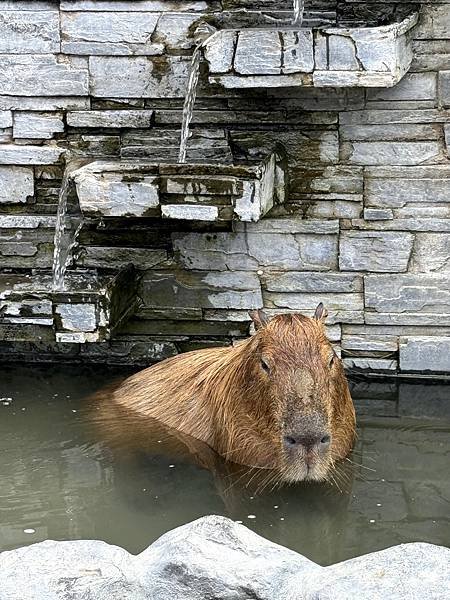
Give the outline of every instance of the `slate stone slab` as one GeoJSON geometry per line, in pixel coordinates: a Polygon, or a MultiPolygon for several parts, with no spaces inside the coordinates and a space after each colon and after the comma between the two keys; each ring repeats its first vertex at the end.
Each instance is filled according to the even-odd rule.
{"type": "Polygon", "coordinates": [[[408,337],[400,338],[400,366],[403,371],[412,371],[421,372],[428,371],[437,373],[441,372],[445,373],[450,371],[450,337],[437,336],[423,337],[408,337]]]}
{"type": "Polygon", "coordinates": [[[114,328],[134,312],[137,300],[136,296],[137,278],[134,268],[129,265],[113,274],[100,276],[95,272],[67,272],[64,291],[54,291],[52,287],[52,275],[47,272],[31,275],[0,274],[0,331],[4,340],[13,341],[34,341],[40,337],[36,328],[45,326],[47,340],[68,343],[78,343],[97,342],[109,339],[114,328]],[[29,328],[26,326],[34,326],[34,330],[29,328]]]}
{"type": "Polygon", "coordinates": [[[222,29],[205,42],[205,58],[208,63],[211,82],[220,84],[227,88],[236,88],[300,86],[331,87],[392,87],[401,80],[408,70],[413,57],[409,32],[414,28],[418,20],[417,14],[412,14],[401,22],[377,27],[330,28],[314,29],[307,28],[286,30],[282,28],[247,28],[232,30],[222,29]]]}
{"type": "Polygon", "coordinates": [[[277,149],[263,161],[254,165],[215,165],[207,162],[191,165],[124,160],[115,162],[95,161],[75,170],[71,175],[75,185],[81,211],[86,216],[101,217],[138,217],[149,216],[192,221],[258,221],[276,204],[284,203],[285,196],[286,176],[284,154],[281,149],[277,149]]]}

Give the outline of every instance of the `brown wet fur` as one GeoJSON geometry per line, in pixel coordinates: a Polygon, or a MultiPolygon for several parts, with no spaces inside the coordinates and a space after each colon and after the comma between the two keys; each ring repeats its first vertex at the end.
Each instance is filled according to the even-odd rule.
{"type": "Polygon", "coordinates": [[[233,347],[204,349],[178,355],[131,376],[109,393],[113,403],[131,415],[153,420],[205,443],[226,459],[242,465],[270,469],[277,475],[273,477],[285,481],[314,480],[332,480],[336,462],[346,457],[351,451],[355,436],[355,414],[343,368],[325,335],[321,318],[309,318],[299,314],[277,315],[266,323],[254,317],[259,329],[252,337],[233,347]],[[302,448],[293,454],[287,451],[283,440],[293,432],[302,434],[304,429],[306,434],[321,432],[331,435],[330,449],[322,455],[313,448],[309,451],[302,448]]]}

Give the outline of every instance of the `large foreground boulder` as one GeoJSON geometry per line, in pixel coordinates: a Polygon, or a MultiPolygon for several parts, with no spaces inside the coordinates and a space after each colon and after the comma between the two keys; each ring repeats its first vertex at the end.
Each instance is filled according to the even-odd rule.
{"type": "Polygon", "coordinates": [[[303,600],[348,599],[363,595],[365,599],[444,598],[449,585],[450,550],[429,544],[406,544],[344,562],[330,567],[322,568],[301,555],[265,540],[243,526],[223,517],[208,516],[169,532],[136,557],[122,549],[99,541],[44,542],[0,554],[0,600],[276,600],[303,600]]]}

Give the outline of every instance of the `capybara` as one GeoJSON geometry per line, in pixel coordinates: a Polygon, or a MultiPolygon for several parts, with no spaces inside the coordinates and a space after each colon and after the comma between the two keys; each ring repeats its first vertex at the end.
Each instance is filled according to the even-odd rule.
{"type": "Polygon", "coordinates": [[[325,311],[320,303],[313,318],[297,314],[282,314],[269,319],[261,310],[251,312],[256,331],[253,336],[234,346],[196,350],[167,359],[128,378],[112,392],[113,401],[135,413],[155,418],[170,427],[205,442],[225,458],[239,464],[276,470],[281,481],[324,480],[332,476],[335,463],[350,454],[355,438],[355,412],[342,365],[326,337],[323,322],[325,311]]]}

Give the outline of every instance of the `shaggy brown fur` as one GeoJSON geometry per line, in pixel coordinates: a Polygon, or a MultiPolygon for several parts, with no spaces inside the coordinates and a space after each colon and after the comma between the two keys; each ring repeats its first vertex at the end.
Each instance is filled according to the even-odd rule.
{"type": "Polygon", "coordinates": [[[168,426],[205,442],[225,458],[244,465],[274,469],[283,480],[324,479],[331,473],[335,462],[347,456],[351,450],[355,434],[355,418],[353,405],[342,366],[326,337],[322,322],[323,307],[318,306],[314,320],[298,314],[280,315],[267,321],[260,311],[253,316],[258,331],[252,337],[233,347],[204,349],[176,356],[131,376],[112,393],[113,401],[135,413],[155,418],[168,426]],[[320,453],[316,448],[296,447],[295,452],[286,447],[285,438],[295,432],[310,435],[322,432],[331,436],[329,450],[320,453]]]}

